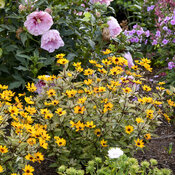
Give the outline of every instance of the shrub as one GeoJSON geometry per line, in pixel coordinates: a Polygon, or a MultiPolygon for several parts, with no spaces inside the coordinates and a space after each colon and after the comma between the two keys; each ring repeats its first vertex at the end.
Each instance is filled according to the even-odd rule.
{"type": "Polygon", "coordinates": [[[1,99],[1,126],[0,140],[1,152],[1,165],[6,173],[6,171],[15,173],[21,169],[24,171],[30,170],[32,174],[33,168],[26,164],[29,162],[42,162],[44,158],[49,156],[54,158],[55,162],[51,167],[57,167],[64,165],[71,167],[81,168],[90,160],[99,155],[104,160],[109,147],[120,147],[128,155],[132,154],[139,149],[143,148],[145,144],[151,137],[154,130],[160,123],[161,116],[165,117],[169,122],[171,113],[166,113],[167,108],[175,104],[172,100],[164,101],[163,95],[165,91],[162,85],[165,83],[161,82],[156,85],[144,78],[142,70],[152,70],[149,64],[150,60],[142,57],[141,61],[136,60],[135,64],[132,68],[128,68],[128,61],[120,55],[114,56],[110,50],[105,50],[101,63],[94,60],[88,60],[92,64],[92,68],[83,68],[80,62],[73,62],[75,70],[71,72],[68,68],[68,60],[61,54],[57,55],[57,65],[63,68],[60,74],[51,76],[43,75],[39,76],[39,83],[35,85],[34,83],[29,83],[25,86],[29,92],[25,94],[16,94],[10,90],[7,90],[7,86],[0,87],[2,91],[0,95],[1,99]],[[82,74],[86,77],[83,82],[81,79],[82,74]]]}

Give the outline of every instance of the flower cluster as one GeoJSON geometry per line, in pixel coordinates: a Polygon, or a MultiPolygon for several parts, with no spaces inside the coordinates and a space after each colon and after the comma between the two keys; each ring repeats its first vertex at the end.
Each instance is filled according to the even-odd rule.
{"type": "Polygon", "coordinates": [[[61,37],[60,36],[59,32],[56,30],[49,30],[53,24],[53,20],[50,14],[46,12],[42,11],[36,11],[34,12],[33,12],[27,16],[27,20],[24,23],[24,25],[27,29],[29,33],[35,36],[42,35],[41,40],[41,48],[48,51],[49,53],[53,52],[60,47],[63,47],[64,45],[64,43],[61,37]]]}

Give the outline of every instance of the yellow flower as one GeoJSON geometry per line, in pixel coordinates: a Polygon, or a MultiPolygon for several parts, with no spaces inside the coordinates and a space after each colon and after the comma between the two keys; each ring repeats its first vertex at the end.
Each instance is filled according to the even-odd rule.
{"type": "Polygon", "coordinates": [[[102,139],[100,143],[102,147],[107,147],[108,145],[107,146],[107,141],[104,141],[104,138],[103,141],[102,139]]]}
{"type": "Polygon", "coordinates": [[[92,79],[87,79],[89,80],[84,80],[84,84],[89,85],[93,84],[92,83],[92,79]]]}
{"type": "Polygon", "coordinates": [[[61,59],[64,58],[65,54],[61,53],[62,54],[58,54],[54,57],[61,59]]]}
{"type": "Polygon", "coordinates": [[[158,87],[157,85],[156,89],[160,91],[166,89],[163,87],[158,87]]]}
{"type": "Polygon", "coordinates": [[[97,64],[97,61],[95,60],[89,60],[89,63],[93,64],[97,64]]]}
{"type": "Polygon", "coordinates": [[[106,65],[107,66],[111,65],[112,64],[111,61],[107,60],[109,59],[106,59],[102,60],[102,63],[106,65]]]}
{"type": "Polygon", "coordinates": [[[33,167],[29,165],[25,165],[25,168],[22,170],[26,173],[23,173],[23,175],[33,175],[33,173],[31,173],[35,170],[34,169],[33,167]]]}
{"type": "Polygon", "coordinates": [[[30,104],[34,104],[34,103],[31,99],[30,97],[26,97],[23,99],[27,102],[26,103],[30,104]]]}
{"type": "Polygon", "coordinates": [[[54,100],[50,102],[52,103],[51,104],[55,106],[58,104],[59,104],[59,100],[54,100]]]}
{"type": "Polygon", "coordinates": [[[44,115],[44,118],[46,119],[50,119],[54,116],[53,115],[52,113],[48,113],[44,115]]]}
{"type": "Polygon", "coordinates": [[[74,108],[74,113],[79,114],[83,114],[85,110],[85,109],[84,105],[83,107],[77,106],[75,107],[74,108]]]}
{"type": "Polygon", "coordinates": [[[36,139],[34,138],[29,138],[27,141],[28,144],[32,146],[32,145],[36,144],[36,139]]]}
{"type": "Polygon", "coordinates": [[[114,105],[110,102],[109,102],[105,104],[104,103],[104,108],[103,112],[105,113],[110,110],[112,110],[113,106],[114,105]]]}
{"type": "Polygon", "coordinates": [[[66,146],[66,140],[62,138],[57,137],[53,137],[57,140],[55,142],[57,143],[59,147],[66,146]]]}
{"type": "Polygon", "coordinates": [[[57,60],[57,63],[62,64],[66,64],[70,61],[64,58],[60,58],[62,59],[57,60]]]}
{"type": "Polygon", "coordinates": [[[0,164],[0,172],[1,174],[4,170],[2,166],[0,164]]]}
{"type": "Polygon", "coordinates": [[[146,115],[146,117],[150,119],[153,119],[153,115],[154,111],[152,110],[146,110],[147,117],[146,115]]]}
{"type": "Polygon", "coordinates": [[[151,90],[150,86],[145,85],[141,87],[143,88],[142,89],[145,91],[151,91],[151,90]]]}
{"type": "Polygon", "coordinates": [[[102,51],[104,55],[106,55],[111,53],[113,52],[109,49],[104,50],[106,51],[102,51]]]}
{"type": "Polygon", "coordinates": [[[164,82],[159,82],[158,85],[164,85],[166,83],[164,82]]]}
{"type": "Polygon", "coordinates": [[[1,85],[0,83],[0,89],[4,90],[9,88],[8,87],[7,85],[1,85]]]}
{"type": "Polygon", "coordinates": [[[131,134],[134,130],[134,127],[130,125],[126,126],[125,127],[125,131],[127,134],[131,134]]]}
{"type": "Polygon", "coordinates": [[[136,146],[142,148],[144,147],[144,143],[143,140],[137,139],[138,140],[134,140],[136,146]]]}
{"type": "Polygon", "coordinates": [[[47,93],[49,97],[54,96],[56,95],[56,91],[53,89],[49,89],[47,92],[47,93]]]}
{"type": "Polygon", "coordinates": [[[115,66],[117,67],[112,67],[114,68],[110,69],[110,74],[115,75],[121,74],[124,70],[122,70],[124,69],[118,66],[115,66]]]}
{"type": "Polygon", "coordinates": [[[34,162],[36,161],[34,157],[35,156],[33,156],[30,154],[29,154],[25,156],[26,160],[28,160],[34,162]]]}
{"type": "Polygon", "coordinates": [[[84,104],[87,98],[88,97],[81,97],[83,98],[79,98],[77,102],[79,104],[84,104]]]}
{"type": "Polygon", "coordinates": [[[60,116],[67,114],[66,113],[66,111],[62,111],[64,110],[62,108],[58,108],[55,112],[56,113],[60,116]]]}
{"type": "Polygon", "coordinates": [[[98,71],[102,74],[106,74],[107,72],[103,67],[102,69],[98,68],[98,71]]]}
{"type": "Polygon", "coordinates": [[[94,134],[98,136],[96,137],[100,137],[101,135],[101,131],[98,127],[98,129],[95,129],[94,133],[96,133],[94,134]]]}
{"type": "Polygon", "coordinates": [[[144,121],[142,118],[138,117],[137,119],[136,117],[136,122],[139,123],[143,123],[144,121]]]}
{"type": "Polygon", "coordinates": [[[85,70],[84,71],[84,75],[92,75],[94,72],[95,71],[89,68],[85,70]]]}
{"type": "Polygon", "coordinates": [[[31,85],[28,81],[28,84],[26,86],[27,90],[31,92],[35,92],[37,89],[37,87],[33,84],[35,83],[31,83],[31,85]]]}
{"type": "Polygon", "coordinates": [[[170,118],[165,112],[163,115],[168,122],[169,123],[171,119],[170,118]]]}
{"type": "Polygon", "coordinates": [[[84,130],[85,125],[79,121],[75,124],[76,130],[77,133],[79,130],[84,130]]]}
{"type": "Polygon", "coordinates": [[[15,106],[10,106],[8,109],[11,114],[12,115],[16,115],[17,116],[19,112],[18,108],[15,106]]]}
{"type": "Polygon", "coordinates": [[[77,92],[77,91],[73,89],[71,90],[66,90],[66,95],[70,98],[75,96],[77,92]]]}
{"type": "Polygon", "coordinates": [[[8,148],[5,146],[0,145],[0,152],[3,153],[3,154],[8,152],[8,148]]]}
{"type": "Polygon", "coordinates": [[[147,134],[144,135],[144,136],[146,140],[152,139],[151,138],[151,134],[149,133],[147,134]]]}
{"type": "Polygon", "coordinates": [[[123,90],[123,92],[128,93],[130,93],[132,91],[131,88],[127,87],[126,88],[122,88],[123,90]]]}
{"type": "Polygon", "coordinates": [[[42,153],[38,152],[34,154],[34,156],[37,162],[38,161],[39,163],[44,160],[44,157],[42,153]]]}
{"type": "Polygon", "coordinates": [[[93,121],[89,122],[86,122],[86,125],[85,126],[89,128],[95,128],[97,126],[93,124],[93,121]]]}
{"type": "Polygon", "coordinates": [[[71,126],[72,128],[76,126],[76,125],[77,124],[72,121],[70,121],[71,126]]]}

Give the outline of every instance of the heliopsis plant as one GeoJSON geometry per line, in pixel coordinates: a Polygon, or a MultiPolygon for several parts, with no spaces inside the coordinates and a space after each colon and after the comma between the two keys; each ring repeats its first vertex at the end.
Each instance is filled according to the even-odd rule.
{"type": "Polygon", "coordinates": [[[29,173],[33,175],[34,169],[29,163],[41,163],[48,156],[54,157],[54,166],[59,166],[62,164],[69,166],[78,166],[85,165],[87,161],[97,156],[106,157],[109,147],[120,147],[124,153],[130,155],[139,149],[143,149],[152,137],[154,137],[153,130],[164,120],[170,121],[171,112],[167,112],[168,107],[173,108],[174,104],[172,96],[173,92],[161,88],[161,90],[155,87],[163,87],[163,83],[150,83],[144,76],[144,71],[152,71],[149,65],[150,61],[144,58],[140,61],[130,62],[125,58],[120,55],[115,55],[108,50],[104,52],[102,61],[98,61],[94,59],[90,59],[91,66],[84,69],[80,62],[73,63],[74,71],[68,69],[69,63],[63,54],[55,56],[64,61],[57,65],[63,69],[58,75],[40,75],[38,78],[43,85],[39,87],[32,83],[28,83],[26,88],[29,92],[22,94],[17,94],[6,88],[0,88],[0,100],[0,124],[1,128],[0,137],[1,142],[0,147],[0,153],[1,171],[6,172],[9,167],[13,167],[11,173],[19,173],[21,169],[25,174],[29,173]],[[128,64],[133,65],[131,68],[128,64]]]}

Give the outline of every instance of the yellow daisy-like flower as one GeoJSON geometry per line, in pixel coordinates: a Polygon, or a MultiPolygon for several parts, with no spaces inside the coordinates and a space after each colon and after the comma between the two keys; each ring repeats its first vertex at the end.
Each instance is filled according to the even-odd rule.
{"type": "Polygon", "coordinates": [[[107,141],[104,141],[104,138],[103,141],[102,139],[100,143],[102,147],[107,147],[108,145],[107,146],[107,141]]]}
{"type": "Polygon", "coordinates": [[[75,124],[76,130],[77,133],[79,130],[84,130],[85,125],[79,121],[75,124]]]}
{"type": "Polygon", "coordinates": [[[57,140],[55,141],[59,147],[66,146],[66,140],[62,138],[57,137],[53,137],[57,140]]]}
{"type": "Polygon", "coordinates": [[[134,140],[136,146],[142,148],[144,147],[144,143],[143,140],[137,139],[138,140],[134,140]]]}
{"type": "Polygon", "coordinates": [[[150,119],[153,119],[153,116],[154,110],[146,110],[147,117],[146,115],[146,117],[150,119]]]}
{"type": "Polygon", "coordinates": [[[110,69],[110,74],[115,75],[121,74],[124,70],[122,70],[124,69],[118,66],[115,66],[117,67],[112,67],[114,68],[110,69]]]}
{"type": "Polygon", "coordinates": [[[0,152],[3,153],[3,154],[8,152],[8,148],[5,146],[0,145],[0,152]]]}
{"type": "Polygon", "coordinates": [[[89,68],[85,70],[84,71],[84,75],[92,75],[94,72],[95,71],[89,68]]]}
{"type": "Polygon", "coordinates": [[[24,167],[23,171],[26,172],[21,175],[33,175],[33,173],[31,173],[35,170],[34,169],[33,167],[29,165],[25,165],[25,169],[24,167]]]}
{"type": "Polygon", "coordinates": [[[151,91],[151,87],[146,85],[144,85],[143,87],[142,85],[142,89],[145,91],[149,91],[147,92],[151,91]]]}
{"type": "Polygon", "coordinates": [[[36,161],[34,157],[35,156],[33,156],[30,154],[29,154],[25,156],[26,160],[28,160],[34,162],[36,161]]]}
{"type": "Polygon", "coordinates": [[[57,63],[62,64],[63,64],[63,65],[68,63],[70,61],[64,58],[62,58],[58,60],[57,59],[57,63]]]}
{"type": "Polygon", "coordinates": [[[55,96],[56,95],[56,91],[54,89],[50,89],[47,91],[47,95],[50,97],[55,96]]]}
{"type": "Polygon", "coordinates": [[[37,89],[37,87],[33,84],[35,83],[31,83],[31,85],[28,81],[28,84],[26,86],[27,90],[31,92],[35,92],[37,89]]]}
{"type": "Polygon", "coordinates": [[[131,88],[127,87],[126,88],[122,88],[124,93],[130,93],[132,91],[131,88]]]}
{"type": "Polygon", "coordinates": [[[61,108],[59,108],[54,112],[56,113],[60,116],[67,114],[66,113],[66,111],[61,108]]]}
{"type": "Polygon", "coordinates": [[[93,64],[97,64],[97,61],[95,60],[89,60],[89,63],[93,64]]]}
{"type": "Polygon", "coordinates": [[[70,98],[75,96],[77,92],[77,91],[73,89],[71,90],[66,90],[66,95],[70,98]]]}
{"type": "Polygon", "coordinates": [[[38,152],[34,154],[35,160],[39,162],[40,163],[42,163],[40,162],[44,160],[44,155],[42,153],[38,152]]]}
{"type": "Polygon", "coordinates": [[[127,134],[131,134],[134,130],[134,127],[130,125],[126,126],[125,127],[125,131],[127,134]]]}
{"type": "Polygon", "coordinates": [[[79,104],[84,104],[87,98],[88,97],[81,97],[83,98],[79,98],[77,102],[79,104]]]}
{"type": "Polygon", "coordinates": [[[1,174],[4,170],[2,166],[0,164],[0,172],[1,174]]]}
{"type": "Polygon", "coordinates": [[[97,126],[93,124],[93,121],[89,122],[86,122],[86,125],[85,126],[89,128],[95,128],[97,126]]]}
{"type": "Polygon", "coordinates": [[[136,117],[136,122],[139,123],[143,123],[144,121],[142,118],[138,117],[137,119],[136,117]]]}
{"type": "Polygon", "coordinates": [[[36,139],[34,138],[29,138],[27,141],[28,144],[32,146],[35,144],[36,144],[36,139]]]}
{"type": "Polygon", "coordinates": [[[77,106],[75,107],[74,108],[74,113],[79,114],[83,114],[85,110],[85,109],[84,105],[83,107],[77,106]]]}
{"type": "Polygon", "coordinates": [[[54,57],[61,59],[64,58],[65,54],[61,53],[62,54],[58,54],[54,57]]]}
{"type": "Polygon", "coordinates": [[[146,140],[152,139],[151,138],[151,134],[149,133],[147,134],[144,135],[144,136],[146,140]]]}
{"type": "Polygon", "coordinates": [[[94,134],[98,136],[96,137],[100,137],[101,135],[101,131],[98,127],[98,129],[95,129],[94,133],[96,133],[94,134]]]}
{"type": "Polygon", "coordinates": [[[106,51],[102,51],[104,55],[106,55],[111,53],[113,52],[109,49],[104,50],[106,51]]]}

